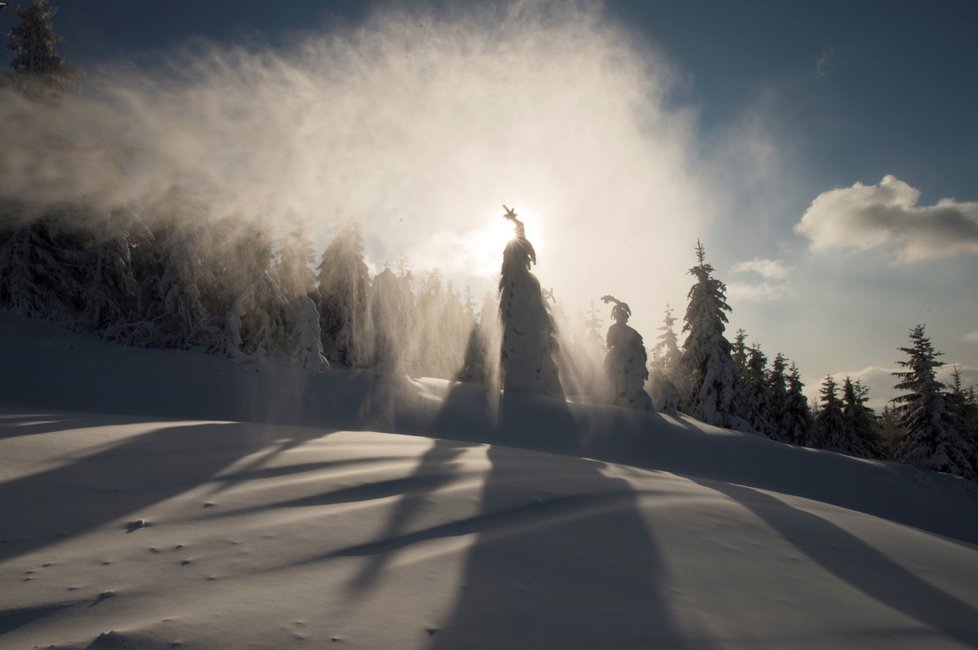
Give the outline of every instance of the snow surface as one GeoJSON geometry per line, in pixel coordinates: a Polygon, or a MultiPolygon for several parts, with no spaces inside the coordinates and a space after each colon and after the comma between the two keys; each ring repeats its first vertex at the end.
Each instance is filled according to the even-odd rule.
{"type": "Polygon", "coordinates": [[[127,348],[0,313],[0,648],[127,648],[349,647],[354,648],[978,648],[978,494],[974,483],[914,468],[784,445],[757,436],[711,427],[686,417],[569,403],[523,394],[499,396],[480,387],[435,380],[384,379],[350,370],[307,373],[283,364],[244,365],[200,353],[127,348]]]}

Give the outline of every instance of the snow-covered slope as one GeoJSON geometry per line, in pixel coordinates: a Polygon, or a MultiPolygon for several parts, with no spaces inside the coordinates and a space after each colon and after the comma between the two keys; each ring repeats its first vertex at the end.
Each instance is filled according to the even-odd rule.
{"type": "Polygon", "coordinates": [[[54,326],[0,316],[0,647],[144,648],[345,647],[369,648],[978,647],[978,506],[973,483],[897,465],[864,461],[785,445],[668,416],[521,397],[499,400],[477,387],[430,380],[382,383],[365,372],[305,374],[274,364],[251,368],[197,353],[130,349],[63,332],[54,326]]]}

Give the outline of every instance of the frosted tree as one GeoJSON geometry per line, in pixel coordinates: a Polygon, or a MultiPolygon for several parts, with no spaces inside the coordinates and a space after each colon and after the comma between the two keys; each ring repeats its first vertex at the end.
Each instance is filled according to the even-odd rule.
{"type": "Polygon", "coordinates": [[[400,372],[403,368],[403,360],[401,350],[402,342],[407,338],[408,332],[404,330],[405,316],[405,307],[398,280],[390,269],[386,268],[375,277],[371,285],[368,312],[368,334],[364,343],[365,362],[371,367],[383,374],[390,375],[400,372]]]}
{"type": "Polygon", "coordinates": [[[974,463],[975,451],[969,440],[953,427],[946,405],[944,393],[945,385],[936,379],[936,370],[944,364],[938,359],[942,354],[936,351],[925,333],[924,325],[919,324],[910,330],[911,346],[898,348],[907,355],[909,359],[896,362],[905,370],[892,373],[901,381],[894,387],[904,393],[895,398],[900,425],[906,429],[908,435],[896,451],[896,460],[928,469],[946,472],[972,479],[978,478],[974,463]]]}
{"type": "Polygon", "coordinates": [[[843,383],[842,395],[843,411],[843,420],[846,432],[844,453],[859,457],[877,459],[883,457],[883,448],[878,425],[873,409],[867,406],[868,396],[868,390],[858,381],[853,381],[847,376],[843,383]]]}
{"type": "Polygon", "coordinates": [[[7,46],[14,54],[11,64],[13,71],[5,77],[7,83],[27,94],[39,96],[56,95],[71,88],[79,73],[56,52],[56,43],[61,40],[53,29],[52,18],[56,11],[46,0],[33,0],[25,7],[18,6],[14,9],[20,23],[7,31],[12,40],[7,46]]]}
{"type": "Polygon", "coordinates": [[[604,363],[606,374],[610,383],[613,404],[645,410],[654,410],[651,398],[643,389],[649,374],[647,366],[647,356],[642,336],[634,329],[626,324],[632,313],[627,304],[610,295],[606,295],[601,298],[606,303],[614,303],[611,316],[615,322],[609,328],[606,339],[608,351],[604,363]]]}
{"type": "Polygon", "coordinates": [[[498,386],[500,337],[499,307],[491,295],[486,294],[478,321],[472,329],[467,345],[463,365],[457,377],[458,381],[480,384],[491,387],[498,386]]]}
{"type": "Polygon", "coordinates": [[[126,234],[122,232],[95,242],[89,247],[87,268],[81,293],[80,325],[85,329],[101,333],[111,339],[119,339],[138,307],[139,287],[134,276],[131,255],[131,245],[126,234]]]}
{"type": "Polygon", "coordinates": [[[342,228],[324,252],[319,267],[318,286],[323,343],[326,356],[330,361],[351,367],[363,366],[362,336],[365,325],[369,287],[369,273],[364,259],[362,237],[358,228],[352,224],[342,228]]]}
{"type": "Polygon", "coordinates": [[[846,429],[843,416],[842,403],[838,398],[837,385],[834,379],[830,376],[826,376],[820,389],[820,403],[818,412],[815,418],[818,447],[825,449],[844,452],[847,448],[846,439],[846,429]]]}
{"type": "Polygon", "coordinates": [[[314,301],[308,296],[302,296],[299,302],[296,324],[296,349],[294,355],[298,360],[302,368],[311,371],[319,371],[330,367],[323,353],[320,324],[320,316],[314,301]]]}
{"type": "Polygon", "coordinates": [[[737,408],[741,416],[749,423],[753,430],[772,438],[777,437],[771,415],[771,401],[770,388],[766,369],[767,359],[761,350],[759,344],[749,347],[746,365],[739,387],[737,408]]]}
{"type": "Polygon", "coordinates": [[[247,356],[285,356],[291,351],[294,339],[296,303],[288,299],[281,287],[274,271],[272,242],[266,229],[256,224],[244,225],[233,247],[235,262],[227,281],[234,289],[234,301],[241,318],[241,351],[247,356]]]}
{"type": "Polygon", "coordinates": [[[554,322],[542,293],[539,282],[530,269],[536,262],[535,250],[525,234],[524,225],[513,210],[503,206],[506,211],[504,217],[513,223],[515,232],[504,251],[500,283],[500,317],[502,332],[500,359],[504,389],[510,391],[532,391],[563,399],[563,391],[554,357],[559,349],[554,322]]]}
{"type": "Polygon", "coordinates": [[[673,316],[672,309],[667,303],[662,325],[657,329],[660,333],[651,354],[650,373],[647,388],[656,408],[661,411],[674,412],[678,407],[679,394],[677,387],[677,373],[682,356],[674,326],[677,319],[673,316]]]}
{"type": "Polygon", "coordinates": [[[71,259],[71,252],[77,252],[78,248],[69,231],[66,220],[59,215],[33,220],[19,219],[6,210],[1,216],[8,225],[7,232],[0,244],[0,306],[29,317],[51,320],[69,325],[74,324],[79,309],[74,298],[81,292],[83,281],[78,264],[71,259]]]}
{"type": "Polygon", "coordinates": [[[735,335],[732,345],[732,351],[731,355],[737,370],[738,378],[743,378],[747,372],[748,364],[749,348],[746,341],[747,335],[745,329],[738,329],[735,335]]]}
{"type": "Polygon", "coordinates": [[[777,353],[771,364],[771,368],[767,375],[767,381],[769,397],[769,417],[771,429],[768,433],[769,437],[784,442],[790,441],[786,435],[787,423],[788,378],[786,374],[787,362],[783,354],[777,353]]]}
{"type": "Polygon", "coordinates": [[[713,277],[713,267],[705,261],[705,250],[698,240],[696,250],[698,264],[688,271],[697,279],[688,294],[689,301],[684,319],[683,333],[689,333],[683,345],[683,356],[680,365],[680,409],[706,423],[721,426],[730,426],[738,422],[733,410],[737,373],[731,354],[731,345],[724,336],[727,314],[731,309],[726,302],[724,283],[713,277]]]}
{"type": "Polygon", "coordinates": [[[783,415],[781,433],[785,442],[801,446],[815,446],[815,425],[807,399],[803,391],[804,387],[798,367],[793,363],[789,366],[787,378],[787,388],[783,410],[783,415]]]}

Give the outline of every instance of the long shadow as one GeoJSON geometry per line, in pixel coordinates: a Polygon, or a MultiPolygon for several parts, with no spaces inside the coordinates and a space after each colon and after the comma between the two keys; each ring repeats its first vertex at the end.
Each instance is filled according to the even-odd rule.
{"type": "Polygon", "coordinates": [[[869,597],[926,625],[965,645],[978,648],[978,611],[974,606],[962,601],[916,576],[861,539],[823,518],[791,506],[781,500],[752,488],[720,482],[691,478],[695,482],[725,495],[747,508],[802,552],[826,570],[869,597]]]}
{"type": "MultiPolygon", "coordinates": [[[[140,511],[203,483],[239,459],[274,444],[281,437],[281,430],[234,423],[210,423],[202,425],[173,425],[125,439],[118,444],[45,471],[0,483],[0,561],[40,549],[64,538],[79,535],[125,515],[138,516],[140,511]]],[[[293,435],[312,437],[321,433],[293,428],[293,435]]],[[[125,533],[124,523],[120,523],[120,535],[125,533]]]]}
{"type": "MultiPolygon", "coordinates": [[[[104,426],[106,422],[105,416],[69,415],[57,414],[7,415],[0,417],[0,440],[9,438],[22,437],[60,431],[104,426]]],[[[136,423],[135,419],[126,423],[136,423]]],[[[147,418],[141,421],[152,421],[147,418]]]]}
{"type": "MultiPolygon", "coordinates": [[[[604,475],[601,462],[569,457],[532,455],[508,447],[494,446],[487,452],[491,467],[482,492],[481,513],[472,519],[449,525],[442,535],[476,535],[467,556],[454,611],[432,639],[432,649],[508,647],[604,648],[612,638],[617,648],[662,647],[674,648],[709,647],[711,642],[683,633],[668,604],[669,575],[655,541],[638,511],[638,497],[626,481],[604,475]]],[[[501,439],[532,435],[538,441],[566,437],[565,445],[573,448],[576,426],[569,411],[549,405],[547,409],[535,409],[532,402],[519,396],[503,402],[501,439]]]]}

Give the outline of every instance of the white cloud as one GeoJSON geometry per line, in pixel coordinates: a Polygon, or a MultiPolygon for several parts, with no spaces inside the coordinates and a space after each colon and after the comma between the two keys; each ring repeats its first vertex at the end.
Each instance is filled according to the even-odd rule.
{"type": "Polygon", "coordinates": [[[787,287],[785,281],[795,269],[781,260],[755,258],[735,264],[732,269],[733,274],[751,275],[758,276],[760,280],[744,280],[731,282],[727,285],[730,298],[736,301],[747,301],[758,302],[779,300],[785,296],[787,287]]]}
{"type": "Polygon", "coordinates": [[[944,257],[962,253],[978,254],[978,202],[959,202],[945,197],[932,206],[918,206],[921,191],[889,174],[878,185],[866,185],[857,182],[852,187],[832,190],[822,193],[812,202],[795,229],[810,240],[813,250],[822,251],[834,248],[852,248],[864,250],[890,245],[897,249],[902,260],[913,261],[944,257]]]}
{"type": "Polygon", "coordinates": [[[967,333],[963,337],[962,335],[962,340],[971,343],[978,343],[978,331],[974,331],[967,333]]]}
{"type": "Polygon", "coordinates": [[[732,282],[727,284],[728,295],[731,300],[737,301],[761,302],[778,300],[782,298],[786,295],[786,288],[782,283],[760,282],[753,283],[747,282],[732,282]]]}
{"type": "Polygon", "coordinates": [[[737,264],[731,269],[735,273],[755,273],[764,278],[782,280],[786,278],[794,271],[794,267],[791,267],[781,260],[776,260],[760,258],[755,258],[737,264]]]}

